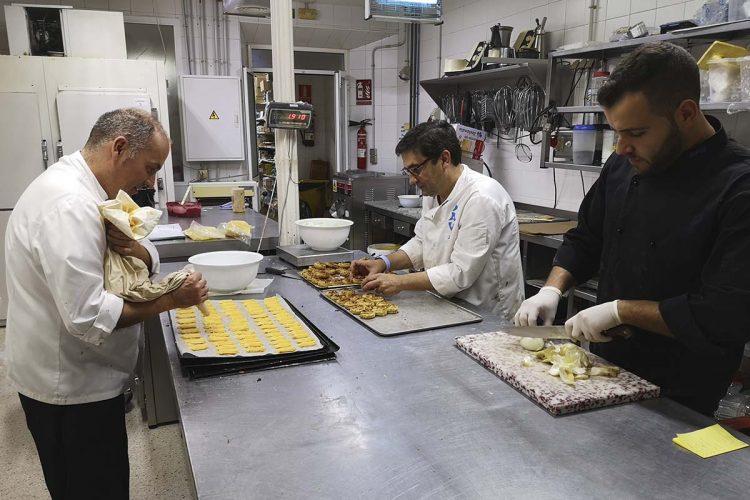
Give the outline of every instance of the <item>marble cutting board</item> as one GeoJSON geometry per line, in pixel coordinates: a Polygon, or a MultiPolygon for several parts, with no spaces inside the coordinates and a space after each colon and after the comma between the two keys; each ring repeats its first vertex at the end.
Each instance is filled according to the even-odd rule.
{"type": "MultiPolygon", "coordinates": [[[[496,374],[507,383],[539,405],[554,416],[633,401],[659,397],[659,387],[622,369],[617,377],[593,377],[587,380],[578,381],[573,385],[569,385],[547,373],[550,365],[535,361],[532,367],[522,367],[522,360],[531,353],[520,346],[518,337],[508,335],[502,332],[487,333],[463,336],[455,338],[457,347],[496,374]]],[[[590,352],[589,357],[595,366],[612,365],[590,352]]]]}

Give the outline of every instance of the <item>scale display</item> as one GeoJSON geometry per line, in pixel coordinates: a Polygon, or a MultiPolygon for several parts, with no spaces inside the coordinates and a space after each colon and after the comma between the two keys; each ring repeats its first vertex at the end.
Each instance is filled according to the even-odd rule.
{"type": "Polygon", "coordinates": [[[307,129],[311,126],[313,111],[312,105],[303,102],[293,103],[271,102],[266,107],[265,113],[267,126],[270,128],[285,129],[298,129],[302,130],[307,129]]]}

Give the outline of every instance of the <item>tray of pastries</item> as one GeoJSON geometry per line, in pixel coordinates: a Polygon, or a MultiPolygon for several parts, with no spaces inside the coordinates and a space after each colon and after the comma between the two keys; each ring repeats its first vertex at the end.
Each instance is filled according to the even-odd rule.
{"type": "Polygon", "coordinates": [[[213,300],[205,302],[211,314],[204,316],[196,307],[174,310],[169,312],[176,345],[180,354],[180,363],[185,374],[194,379],[275,368],[334,359],[339,347],[327,337],[292,304],[281,296],[276,295],[258,300],[213,300]]]}
{"type": "Polygon", "coordinates": [[[482,321],[482,316],[432,292],[422,291],[404,291],[387,299],[369,292],[349,288],[345,289],[321,291],[321,296],[379,336],[389,336],[460,325],[482,321]]]}
{"type": "Polygon", "coordinates": [[[362,283],[362,278],[349,279],[351,262],[316,262],[311,266],[299,272],[299,275],[306,281],[319,289],[330,289],[357,286],[362,283]]]}
{"type": "Polygon", "coordinates": [[[378,317],[383,317],[389,314],[398,314],[399,310],[398,306],[392,302],[372,293],[358,293],[352,289],[342,289],[323,292],[324,296],[337,305],[344,308],[351,314],[365,320],[369,320],[378,317]]]}

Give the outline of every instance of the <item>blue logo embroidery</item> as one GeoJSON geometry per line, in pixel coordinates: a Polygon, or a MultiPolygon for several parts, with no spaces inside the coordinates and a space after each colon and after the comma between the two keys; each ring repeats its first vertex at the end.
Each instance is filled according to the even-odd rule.
{"type": "Polygon", "coordinates": [[[448,222],[448,226],[450,231],[454,228],[456,221],[456,213],[458,209],[458,205],[456,204],[453,208],[450,215],[448,222]]]}

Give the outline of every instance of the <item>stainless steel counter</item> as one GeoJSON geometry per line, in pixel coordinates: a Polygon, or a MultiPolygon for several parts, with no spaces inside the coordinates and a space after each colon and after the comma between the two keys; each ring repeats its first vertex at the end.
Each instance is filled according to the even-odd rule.
{"type": "MultiPolygon", "coordinates": [[[[341,348],[335,361],[190,382],[182,376],[167,313],[160,317],[197,496],[204,499],[271,498],[530,498],[539,499],[580,498],[744,498],[750,490],[750,449],[703,460],[671,443],[672,436],[712,424],[711,420],[666,399],[634,403],[554,418],[454,347],[454,336],[496,330],[502,322],[487,316],[481,323],[390,338],[377,337],[318,296],[318,292],[303,282],[277,276],[267,293],[282,293],[341,348]]],[[[177,264],[166,264],[165,273],[177,264]]]]}
{"type": "MultiPolygon", "coordinates": [[[[393,220],[405,222],[411,226],[414,226],[421,216],[421,207],[417,208],[405,208],[400,206],[398,200],[387,200],[383,201],[371,201],[365,203],[366,208],[374,213],[382,215],[393,220]]],[[[560,247],[563,239],[563,235],[548,235],[550,236],[520,234],[521,241],[527,241],[530,243],[544,246],[556,249],[560,247]]]]}
{"type": "Polygon", "coordinates": [[[421,207],[409,208],[401,207],[398,200],[385,200],[381,201],[370,201],[365,203],[365,207],[370,211],[384,215],[393,219],[403,221],[413,225],[421,218],[421,207]]]}
{"type": "MultiPolygon", "coordinates": [[[[193,241],[187,238],[154,242],[156,247],[163,262],[183,260],[190,256],[204,252],[230,250],[248,250],[257,251],[266,216],[248,209],[245,213],[234,213],[230,210],[222,210],[215,206],[213,207],[203,207],[200,218],[190,218],[169,216],[165,210],[158,224],[169,224],[178,223],[183,229],[187,229],[193,220],[203,225],[210,226],[217,226],[222,223],[232,220],[244,220],[254,227],[250,248],[240,240],[233,239],[200,241],[193,241]]],[[[278,244],[279,234],[279,227],[276,221],[269,219],[267,223],[260,249],[264,251],[274,250],[278,244]]]]}

